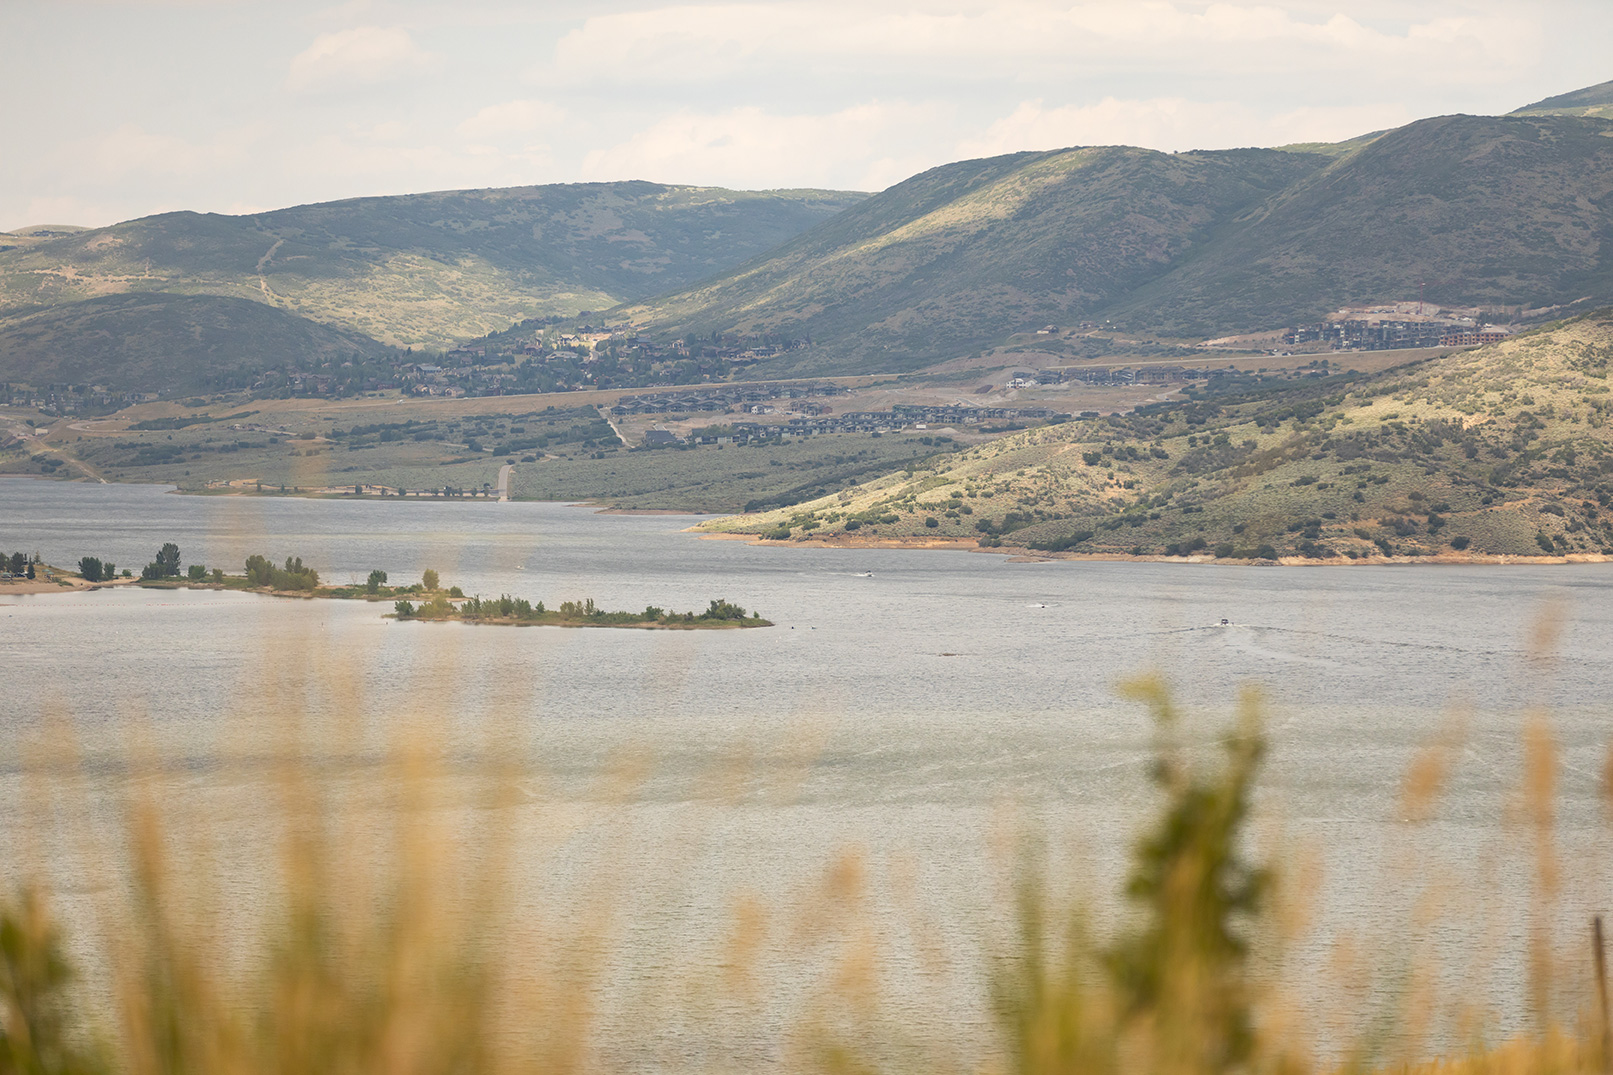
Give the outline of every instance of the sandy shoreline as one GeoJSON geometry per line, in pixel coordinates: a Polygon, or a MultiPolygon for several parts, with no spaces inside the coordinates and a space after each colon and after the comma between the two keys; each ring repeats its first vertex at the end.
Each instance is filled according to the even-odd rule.
{"type": "MultiPolygon", "coordinates": [[[[709,518],[716,518],[728,513],[719,513],[677,509],[639,509],[608,507],[598,507],[594,514],[607,515],[640,516],[697,516],[709,518]]],[[[584,502],[576,506],[595,506],[594,502],[584,502]]]]}
{"type": "Polygon", "coordinates": [[[1086,561],[1191,564],[1218,564],[1224,566],[1344,567],[1359,566],[1409,566],[1420,565],[1511,566],[1604,563],[1613,561],[1613,557],[1595,553],[1582,553],[1565,556],[1543,556],[1471,554],[1452,551],[1429,556],[1365,557],[1352,560],[1341,556],[1320,560],[1297,556],[1266,560],[1219,558],[1209,555],[1180,556],[1053,552],[1010,546],[984,547],[966,539],[880,538],[835,541],[818,539],[776,541],[756,534],[726,533],[701,533],[693,526],[684,532],[697,533],[702,540],[732,540],[784,548],[855,549],[944,549],[1006,555],[1016,562],[1086,561]]]}
{"type": "Polygon", "coordinates": [[[80,577],[62,574],[57,574],[54,578],[48,580],[42,577],[31,580],[0,580],[0,598],[12,595],[25,595],[88,590],[111,586],[124,585],[137,580],[114,580],[106,582],[90,583],[80,577]]]}

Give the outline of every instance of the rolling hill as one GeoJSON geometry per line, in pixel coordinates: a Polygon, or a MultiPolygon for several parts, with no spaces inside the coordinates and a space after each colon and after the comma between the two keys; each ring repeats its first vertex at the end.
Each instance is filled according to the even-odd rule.
{"type": "Polygon", "coordinates": [[[106,296],[0,316],[0,380],[44,386],[55,383],[101,384],[118,391],[208,391],[230,386],[258,371],[281,367],[291,361],[313,366],[380,357],[392,349],[360,333],[325,325],[267,305],[239,298],[141,292],[106,296]]]}
{"type": "Polygon", "coordinates": [[[1435,556],[1613,556],[1613,397],[1608,378],[1613,356],[1613,309],[1470,351],[1453,353],[1372,375],[1281,383],[1025,431],[788,509],[715,521],[706,528],[800,541],[956,541],[1078,555],[1194,555],[1243,559],[1374,560],[1435,556]]]}
{"type": "MultiPolygon", "coordinates": [[[[440,346],[485,336],[527,319],[592,311],[664,344],[691,335],[779,336],[812,342],[748,366],[749,377],[912,371],[990,351],[1030,328],[1102,323],[1089,337],[1060,336],[1048,345],[1071,362],[1145,348],[1156,354],[1206,337],[1266,331],[1318,320],[1340,307],[1425,296],[1439,305],[1482,308],[1498,321],[1559,316],[1613,302],[1613,119],[1613,82],[1540,101],[1506,117],[1444,116],[1338,143],[1174,154],[1117,146],[1021,153],[936,167],[874,196],[814,190],[747,192],[635,182],[560,185],[355,199],[240,216],[175,212],[92,230],[42,226],[0,238],[0,378],[22,379],[21,369],[79,371],[62,379],[115,381],[90,369],[125,295],[207,296],[250,303],[338,330],[320,338],[267,318],[264,339],[316,346],[440,346]],[[75,325],[100,334],[73,353],[75,325]],[[45,316],[94,299],[80,316],[45,316]]],[[[147,352],[166,351],[193,382],[204,375],[229,324],[247,325],[258,313],[226,305],[136,305],[147,352]]],[[[237,340],[243,353],[261,353],[258,341],[237,340]]]]}
{"type": "Polygon", "coordinates": [[[1097,315],[1211,244],[1227,228],[1327,162],[1319,155],[1260,150],[1167,154],[1122,146],[1011,155],[941,166],[894,186],[784,244],[780,250],[679,294],[612,312],[652,333],[780,333],[813,339],[819,366],[803,372],[909,369],[952,358],[1030,327],[1097,315]]]}
{"type": "Polygon", "coordinates": [[[1613,298],[1613,122],[1557,116],[1491,118],[1456,116],[1420,121],[1390,132],[1300,180],[1196,257],[1116,303],[1112,316],[1170,334],[1207,335],[1240,327],[1269,328],[1318,318],[1341,305],[1413,297],[1426,281],[1428,300],[1452,306],[1541,307],[1613,298]]]}
{"type": "Polygon", "coordinates": [[[1043,323],[1111,320],[1125,329],[1181,339],[1271,329],[1318,319],[1343,305],[1403,299],[1427,283],[1427,298],[1445,305],[1521,309],[1613,300],[1613,122],[1576,115],[1434,118],[1352,143],[1342,154],[1251,150],[1170,155],[1138,149],[1104,148],[1021,154],[944,166],[893,187],[788,242],[781,249],[691,289],[615,311],[650,334],[782,332],[813,339],[810,373],[908,369],[967,354],[1043,323]]]}
{"type": "Polygon", "coordinates": [[[458,191],[329,202],[243,216],[177,212],[89,230],[31,229],[1,239],[0,311],[60,305],[113,294],[143,292],[221,296],[252,301],[398,345],[448,345],[531,317],[574,314],[689,285],[759,254],[862,199],[863,195],[812,190],[749,192],[637,182],[622,182],[458,191]]]}
{"type": "Polygon", "coordinates": [[[1516,110],[1510,114],[1519,116],[1542,115],[1563,115],[1586,116],[1613,119],[1613,81],[1604,83],[1544,99],[1516,110]]]}

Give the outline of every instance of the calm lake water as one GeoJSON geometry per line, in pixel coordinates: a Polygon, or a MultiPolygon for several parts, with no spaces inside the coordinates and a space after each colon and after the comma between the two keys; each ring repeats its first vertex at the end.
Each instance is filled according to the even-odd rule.
{"type": "MultiPolygon", "coordinates": [[[[1188,714],[1187,736],[1202,745],[1227,725],[1240,687],[1262,689],[1273,749],[1259,791],[1269,848],[1314,891],[1315,926],[1295,952],[1314,964],[1341,933],[1361,937],[1391,960],[1424,945],[1458,963],[1486,922],[1487,993],[1515,1026],[1531,861],[1507,808],[1517,800],[1524,712],[1543,706],[1559,748],[1557,832],[1568,874],[1556,922],[1566,948],[1611,901],[1599,783],[1613,717],[1613,570],[1606,566],[1258,568],[1078,562],[1024,563],[976,552],[793,549],[704,540],[683,531],[693,518],[611,516],[568,505],[180,497],[157,488],[0,479],[0,549],[36,551],[63,566],[91,554],[137,570],[171,539],[185,559],[238,571],[247,554],[298,555],[332,581],[360,580],[377,566],[399,583],[430,567],[469,593],[594,600],[604,608],[700,608],[717,596],[762,612],[776,628],[719,632],[475,628],[386,621],[386,606],[215,593],[126,590],[0,598],[0,855],[21,846],[25,752],[61,714],[90,755],[116,754],[136,738],[203,775],[211,762],[275,723],[291,697],[313,723],[355,720],[372,746],[423,714],[456,752],[497,748],[520,761],[532,811],[570,811],[566,835],[522,850],[523,890],[534,902],[595,884],[603,862],[627,869],[631,879],[613,887],[622,965],[599,986],[601,1017],[631,1069],[710,1065],[714,1054],[764,1066],[776,1058],[769,1034],[645,1032],[642,969],[715,944],[739,891],[785,906],[848,847],[864,855],[879,922],[899,923],[907,881],[954,951],[977,954],[1002,926],[1002,832],[1023,825],[1046,832],[1079,886],[1101,895],[1122,875],[1129,838],[1149,817],[1150,719],[1115,690],[1130,675],[1162,673],[1188,714]],[[1401,788],[1410,760],[1454,719],[1462,729],[1457,759],[1433,820],[1414,825],[1401,816],[1401,788]],[[1417,926],[1411,907],[1432,878],[1452,879],[1477,926],[1417,926]],[[629,791],[608,790],[600,775],[629,753],[644,763],[629,791]]],[[[965,956],[943,989],[893,987],[900,1022],[928,1029],[966,1058],[984,1023],[982,959],[965,956]]],[[[55,856],[69,893],[98,884],[64,852],[55,856]]],[[[914,964],[913,946],[893,941],[889,967],[914,964]]],[[[778,996],[773,1021],[786,1020],[790,995],[778,996]]]]}

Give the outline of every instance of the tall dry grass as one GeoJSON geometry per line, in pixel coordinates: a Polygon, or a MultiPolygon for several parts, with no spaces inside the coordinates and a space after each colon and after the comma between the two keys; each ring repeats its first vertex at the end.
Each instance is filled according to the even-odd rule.
{"type": "MultiPolygon", "coordinates": [[[[556,1073],[662,1069],[667,1060],[618,1049],[596,1020],[601,983],[634,953],[610,946],[612,891],[630,878],[601,877],[574,906],[533,908],[518,897],[510,862],[532,835],[514,815],[523,774],[496,761],[469,765],[420,726],[378,751],[349,734],[334,745],[292,718],[277,750],[255,754],[250,778],[225,775],[195,809],[176,807],[187,773],[157,752],[134,749],[112,778],[59,749],[38,754],[28,777],[41,841],[73,841],[104,880],[93,901],[93,939],[77,938],[105,970],[96,981],[75,980],[45,851],[4,871],[10,890],[0,913],[0,1075],[201,1075],[556,1073]],[[114,838],[91,816],[65,809],[110,780],[117,785],[114,838]],[[219,886],[220,862],[240,860],[242,840],[254,845],[246,889],[219,886]],[[252,823],[238,827],[212,812],[225,802],[251,803],[252,823]]],[[[718,994],[718,1019],[683,1032],[762,1042],[719,1063],[719,1070],[978,1071],[1024,1075],[1270,1073],[1382,1070],[1425,1073],[1602,1072],[1608,1068],[1605,992],[1593,981],[1567,982],[1547,924],[1564,869],[1554,845],[1557,751],[1545,712],[1531,713],[1522,740],[1525,778],[1514,808],[1532,846],[1535,893],[1529,944],[1530,1031],[1498,1043],[1477,1005],[1447,1057],[1425,1060],[1433,1008],[1428,977],[1413,973],[1387,994],[1392,1016],[1354,1039],[1325,1034],[1272,970],[1305,927],[1305,875],[1276,869],[1249,834],[1251,798],[1265,747],[1259,696],[1245,694],[1213,765],[1183,745],[1182,719],[1158,679],[1125,687],[1155,718],[1158,813],[1134,848],[1122,900],[1130,912],[1106,925],[1028,839],[1014,853],[1004,940],[984,972],[992,1021],[973,1060],[916,1040],[886,1014],[887,942],[868,906],[866,866],[854,851],[834,860],[783,926],[760,900],[738,896],[724,945],[681,954],[690,966],[679,982],[718,994]],[[784,1029],[762,1016],[760,999],[787,977],[808,979],[784,1029]],[[791,959],[770,958],[767,939],[783,932],[791,959]]],[[[1401,804],[1408,819],[1426,816],[1448,778],[1461,730],[1438,735],[1407,773],[1401,804]]],[[[674,1015],[650,1002],[636,1016],[647,1028],[674,1015]]],[[[630,788],[634,770],[627,764],[606,783],[630,788]]],[[[694,1049],[693,1070],[714,1070],[708,1053],[694,1049]]],[[[1357,987],[1355,972],[1343,972],[1339,993],[1357,987]]]]}

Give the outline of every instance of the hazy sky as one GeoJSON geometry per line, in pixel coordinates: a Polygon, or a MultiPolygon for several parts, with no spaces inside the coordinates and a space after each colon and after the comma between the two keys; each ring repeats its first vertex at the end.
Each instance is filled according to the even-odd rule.
{"type": "Polygon", "coordinates": [[[1022,149],[1119,142],[1170,150],[1340,139],[1434,114],[1503,112],[1541,97],[1613,78],[1613,4],[1603,0],[1338,0],[1058,2],[987,0],[976,3],[772,0],[563,2],[360,0],[343,4],[214,0],[0,0],[0,229],[36,223],[100,224],[175,208],[239,212],[356,195],[628,177],[749,188],[812,186],[877,190],[936,163],[1022,149]]]}

